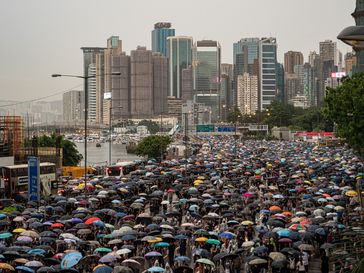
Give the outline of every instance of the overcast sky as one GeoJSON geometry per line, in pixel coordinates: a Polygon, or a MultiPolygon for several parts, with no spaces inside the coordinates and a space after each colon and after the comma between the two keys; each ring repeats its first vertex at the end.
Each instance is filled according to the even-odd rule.
{"type": "MultiPolygon", "coordinates": [[[[50,78],[52,73],[83,74],[81,46],[105,46],[107,38],[117,34],[123,42],[123,48],[128,54],[140,44],[151,48],[151,32],[155,22],[164,21],[171,22],[176,31],[176,35],[191,35],[195,40],[206,39],[218,40],[222,47],[223,62],[232,62],[232,44],[244,37],[263,37],[272,36],[277,38],[278,48],[278,60],[282,62],[284,52],[291,50],[303,51],[306,61],[309,51],[318,50],[319,42],[328,39],[337,41],[339,49],[345,53],[351,49],[335,38],[343,28],[355,24],[350,14],[355,10],[355,0],[183,0],[37,0],[1,0],[0,8],[0,100],[18,100],[22,101],[46,96],[78,86],[78,90],[82,88],[82,81],[78,79],[62,78],[50,78]]],[[[59,99],[60,95],[49,99],[59,99]]]]}

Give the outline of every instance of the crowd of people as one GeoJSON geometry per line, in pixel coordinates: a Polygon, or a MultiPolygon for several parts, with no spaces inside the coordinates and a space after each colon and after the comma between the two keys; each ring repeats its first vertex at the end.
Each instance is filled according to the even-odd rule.
{"type": "Polygon", "coordinates": [[[79,179],[70,179],[58,193],[39,203],[14,204],[4,209],[0,215],[0,271],[5,272],[85,272],[106,273],[111,272],[136,273],[141,272],[212,273],[311,272],[313,261],[319,261],[318,272],[349,272],[350,266],[363,256],[363,237],[360,189],[363,178],[363,161],[350,150],[344,147],[322,147],[306,142],[264,141],[253,140],[236,143],[233,138],[200,138],[201,143],[208,143],[212,150],[208,153],[198,153],[186,159],[147,162],[138,170],[125,177],[91,177],[86,181],[79,179]]]}

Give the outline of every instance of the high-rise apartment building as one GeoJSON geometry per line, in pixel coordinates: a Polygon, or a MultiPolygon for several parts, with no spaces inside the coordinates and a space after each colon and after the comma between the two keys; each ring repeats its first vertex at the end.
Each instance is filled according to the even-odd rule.
{"type": "Polygon", "coordinates": [[[97,112],[96,114],[97,108],[97,104],[96,95],[97,97],[96,90],[96,65],[97,64],[93,63],[89,65],[88,70],[88,75],[93,77],[88,79],[88,120],[92,122],[96,122],[97,118],[97,112]]]}
{"type": "Polygon", "coordinates": [[[138,46],[136,50],[132,50],[130,59],[131,63],[131,92],[130,96],[131,108],[131,116],[138,118],[142,118],[149,117],[153,115],[153,62],[152,51],[145,48],[147,47],[142,47],[138,46]]]}
{"type": "Polygon", "coordinates": [[[237,94],[237,106],[242,114],[246,115],[250,115],[255,114],[258,109],[258,76],[254,75],[249,75],[248,73],[244,73],[244,75],[239,75],[238,78],[237,83],[238,81],[237,87],[238,85],[237,94]]]}
{"type": "Polygon", "coordinates": [[[284,54],[284,66],[285,72],[290,74],[294,73],[294,67],[297,65],[302,65],[304,61],[304,58],[302,52],[293,51],[289,51],[284,54]]]}
{"type": "Polygon", "coordinates": [[[169,59],[169,91],[168,95],[179,99],[182,98],[182,70],[188,68],[192,63],[192,44],[193,42],[192,37],[182,36],[177,36],[173,37],[167,37],[167,55],[169,59]]]}
{"type": "Polygon", "coordinates": [[[193,100],[193,94],[194,96],[193,87],[193,71],[192,66],[182,70],[182,85],[181,89],[182,93],[182,101],[185,102],[189,100],[193,100]]]}
{"type": "Polygon", "coordinates": [[[355,53],[347,53],[345,56],[345,71],[347,75],[351,75],[356,64],[357,60],[355,53]]]}
{"type": "Polygon", "coordinates": [[[259,77],[259,102],[258,109],[261,110],[266,109],[276,97],[277,93],[276,71],[277,55],[277,44],[275,38],[262,38],[259,43],[259,66],[260,70],[259,77]]]}
{"type": "Polygon", "coordinates": [[[279,102],[284,102],[284,79],[285,73],[283,64],[279,63],[277,63],[276,66],[276,74],[277,92],[277,100],[281,101],[279,102]]]}
{"type": "Polygon", "coordinates": [[[65,92],[63,95],[63,121],[67,123],[75,123],[80,122],[83,118],[83,111],[82,107],[83,105],[82,101],[83,97],[83,91],[70,90],[72,91],[65,92]]]}
{"type": "Polygon", "coordinates": [[[168,110],[167,100],[168,92],[168,59],[163,55],[159,53],[153,53],[152,59],[153,63],[153,115],[167,114],[168,110]]]}
{"type": "Polygon", "coordinates": [[[315,79],[315,75],[314,70],[309,63],[306,63],[302,65],[296,65],[294,71],[297,76],[299,79],[299,86],[297,89],[300,91],[295,95],[304,96],[307,98],[308,104],[310,106],[316,106],[317,104],[317,99],[315,79]]]}
{"type": "Polygon", "coordinates": [[[312,51],[309,53],[308,62],[312,67],[314,67],[317,61],[320,57],[320,56],[316,51],[312,51]]]}
{"type": "Polygon", "coordinates": [[[285,101],[284,101],[286,104],[290,102],[293,98],[300,95],[297,91],[300,90],[301,85],[300,80],[300,78],[295,74],[290,74],[286,73],[285,76],[285,93],[284,97],[285,101]]]}
{"type": "Polygon", "coordinates": [[[152,32],[152,51],[161,53],[163,56],[167,56],[167,38],[173,36],[175,36],[175,29],[171,28],[171,23],[165,22],[159,22],[154,25],[154,29],[152,32]]]}

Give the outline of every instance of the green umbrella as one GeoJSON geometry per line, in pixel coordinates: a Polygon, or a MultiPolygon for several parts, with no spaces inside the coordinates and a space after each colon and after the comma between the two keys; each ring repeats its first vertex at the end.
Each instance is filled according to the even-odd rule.
{"type": "Polygon", "coordinates": [[[201,263],[207,265],[213,266],[214,267],[215,265],[211,260],[204,258],[200,259],[199,259],[195,262],[197,263],[201,263]]]}
{"type": "Polygon", "coordinates": [[[222,243],[218,240],[214,239],[209,239],[205,242],[212,245],[219,245],[222,243]]]}
{"type": "Polygon", "coordinates": [[[95,252],[103,252],[107,253],[112,252],[112,249],[108,248],[97,248],[96,247],[95,252]]]}

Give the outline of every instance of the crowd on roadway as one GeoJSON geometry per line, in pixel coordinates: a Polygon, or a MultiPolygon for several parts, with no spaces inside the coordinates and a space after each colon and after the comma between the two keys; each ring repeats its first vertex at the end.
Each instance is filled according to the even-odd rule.
{"type": "Polygon", "coordinates": [[[14,204],[2,210],[0,214],[0,272],[85,272],[106,273],[111,272],[136,273],[143,272],[190,273],[327,272],[350,272],[351,267],[364,255],[364,232],[362,225],[361,185],[363,180],[363,161],[350,150],[344,147],[322,147],[306,142],[264,141],[252,140],[239,142],[227,137],[206,137],[200,139],[201,143],[210,144],[211,153],[197,153],[186,159],[158,162],[151,160],[126,177],[90,177],[86,182],[82,178],[69,180],[57,194],[39,203],[14,204]]]}

